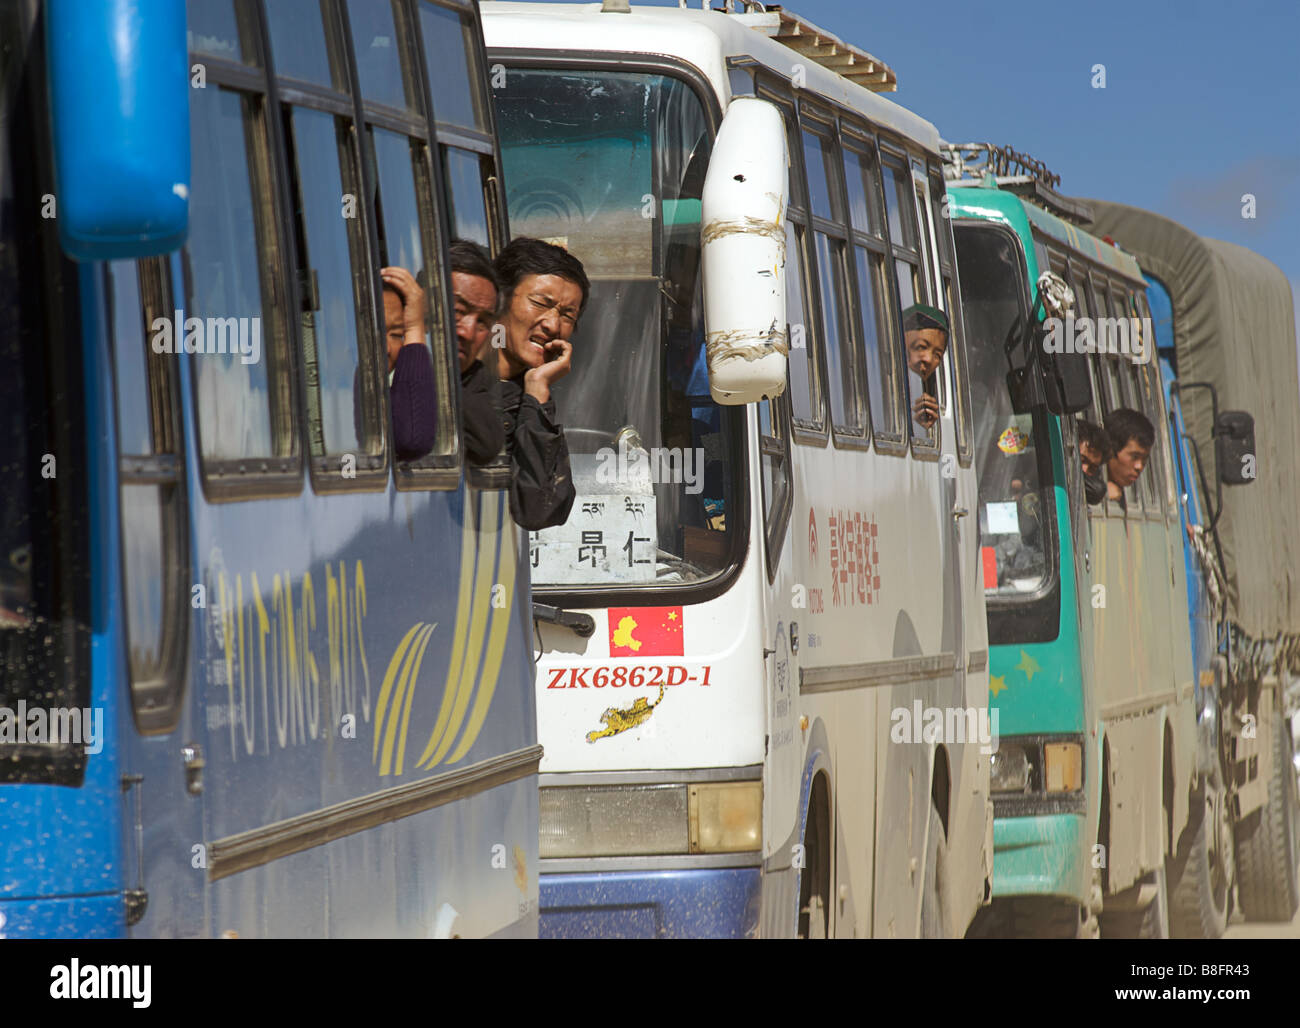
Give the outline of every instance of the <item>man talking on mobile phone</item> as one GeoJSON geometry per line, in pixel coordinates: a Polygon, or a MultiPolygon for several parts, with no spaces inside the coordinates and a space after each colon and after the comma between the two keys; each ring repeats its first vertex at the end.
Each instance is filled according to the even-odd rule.
{"type": "Polygon", "coordinates": [[[557,422],[551,388],[571,370],[572,345],[569,341],[589,297],[589,282],[581,262],[565,249],[534,238],[519,237],[504,248],[494,262],[505,304],[499,323],[504,329],[504,344],[499,353],[500,392],[507,453],[511,462],[510,504],[512,516],[521,527],[533,531],[564,524],[576,497],[563,429],[557,422]]]}

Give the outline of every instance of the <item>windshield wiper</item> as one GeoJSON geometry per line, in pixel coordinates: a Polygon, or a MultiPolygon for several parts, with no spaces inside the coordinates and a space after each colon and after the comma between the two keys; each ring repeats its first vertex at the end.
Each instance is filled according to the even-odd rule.
{"type": "Polygon", "coordinates": [[[594,634],[596,625],[593,617],[587,614],[567,611],[557,607],[533,602],[533,615],[535,620],[548,622],[570,628],[580,637],[587,638],[594,634]]]}

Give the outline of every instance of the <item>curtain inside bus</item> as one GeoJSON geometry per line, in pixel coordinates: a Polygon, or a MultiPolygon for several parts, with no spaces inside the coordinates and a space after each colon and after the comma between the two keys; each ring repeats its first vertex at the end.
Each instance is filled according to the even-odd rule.
{"type": "Polygon", "coordinates": [[[726,453],[724,426],[731,416],[710,399],[705,362],[699,276],[700,197],[711,143],[705,111],[691,87],[668,76],[636,72],[511,69],[495,95],[512,234],[538,237],[563,245],[583,262],[593,289],[574,336],[573,372],[555,390],[558,414],[568,441],[578,497],[567,525],[533,534],[531,555],[534,585],[612,586],[693,583],[710,577],[725,568],[736,523],[737,469],[726,453]]]}

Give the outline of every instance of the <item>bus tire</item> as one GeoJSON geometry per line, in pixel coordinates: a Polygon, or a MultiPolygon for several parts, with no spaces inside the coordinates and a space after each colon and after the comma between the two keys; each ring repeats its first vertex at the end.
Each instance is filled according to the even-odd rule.
{"type": "Polygon", "coordinates": [[[1103,912],[1100,917],[1101,938],[1154,939],[1169,939],[1169,898],[1166,866],[1163,860],[1159,867],[1145,876],[1141,884],[1154,884],[1156,888],[1156,897],[1140,910],[1130,911],[1103,912]]]}
{"type": "Polygon", "coordinates": [[[931,805],[929,821],[925,879],[922,892],[920,938],[949,938],[945,900],[942,884],[947,856],[947,848],[943,825],[938,811],[931,805]]]}
{"type": "Polygon", "coordinates": [[[1291,746],[1286,724],[1279,715],[1272,719],[1274,753],[1273,778],[1269,785],[1267,801],[1263,808],[1251,814],[1236,830],[1236,856],[1240,905],[1247,919],[1255,921],[1287,922],[1293,917],[1300,902],[1300,884],[1297,880],[1300,822],[1296,778],[1292,762],[1291,746]]]}
{"type": "Polygon", "coordinates": [[[800,887],[797,937],[803,939],[826,939],[829,935],[830,863],[829,836],[823,804],[824,788],[820,778],[814,783],[805,831],[803,848],[805,864],[800,873],[800,887]]]}
{"type": "Polygon", "coordinates": [[[1206,781],[1191,813],[1190,842],[1185,857],[1173,866],[1169,886],[1171,936],[1177,938],[1218,939],[1225,931],[1230,911],[1232,842],[1231,823],[1227,812],[1225,791],[1220,783],[1206,781]]]}

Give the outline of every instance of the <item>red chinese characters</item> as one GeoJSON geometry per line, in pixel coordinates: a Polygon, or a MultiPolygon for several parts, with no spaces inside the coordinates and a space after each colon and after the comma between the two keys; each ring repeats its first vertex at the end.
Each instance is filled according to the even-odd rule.
{"type": "Polygon", "coordinates": [[[878,527],[874,519],[857,511],[840,511],[829,514],[829,552],[831,568],[832,606],[871,605],[880,589],[877,537],[878,527]]]}

